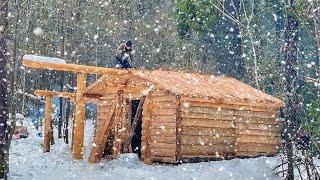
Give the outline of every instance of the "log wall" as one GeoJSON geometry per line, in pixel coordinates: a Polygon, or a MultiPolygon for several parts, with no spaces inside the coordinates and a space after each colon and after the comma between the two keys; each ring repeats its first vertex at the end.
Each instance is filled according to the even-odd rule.
{"type": "MultiPolygon", "coordinates": [[[[96,129],[101,126],[101,124],[107,120],[107,115],[110,110],[111,106],[117,103],[117,94],[108,94],[100,99],[98,104],[97,111],[97,127],[96,129]]],[[[104,155],[111,155],[113,151],[112,147],[113,147],[114,136],[115,132],[115,130],[114,126],[109,134],[109,135],[105,146],[104,155]]]]}
{"type": "Polygon", "coordinates": [[[233,114],[232,110],[224,109],[217,107],[212,106],[212,104],[203,104],[199,102],[186,100],[182,96],[181,111],[181,116],[182,120],[181,125],[181,158],[193,158],[197,157],[208,158],[225,156],[234,155],[235,147],[234,145],[236,140],[235,133],[233,114]]]}
{"type": "Polygon", "coordinates": [[[236,130],[237,141],[236,142],[236,155],[239,156],[252,157],[257,156],[262,154],[265,155],[273,155],[277,154],[280,142],[280,124],[278,120],[278,111],[273,111],[266,110],[266,112],[244,112],[242,116],[235,116],[236,125],[237,129],[236,130]]]}
{"type": "Polygon", "coordinates": [[[182,129],[181,134],[181,154],[182,158],[186,158],[205,157],[209,158],[214,157],[241,156],[255,156],[263,154],[273,155],[277,153],[278,149],[280,129],[277,119],[278,116],[277,109],[271,108],[254,107],[239,105],[214,104],[209,102],[192,100],[192,99],[182,97],[181,110],[181,114],[182,120],[181,125],[182,129]]]}
{"type": "Polygon", "coordinates": [[[142,157],[145,162],[161,162],[176,163],[176,142],[177,140],[176,129],[177,124],[176,123],[177,103],[176,96],[172,94],[161,91],[152,91],[147,97],[143,112],[142,135],[142,157]]]}

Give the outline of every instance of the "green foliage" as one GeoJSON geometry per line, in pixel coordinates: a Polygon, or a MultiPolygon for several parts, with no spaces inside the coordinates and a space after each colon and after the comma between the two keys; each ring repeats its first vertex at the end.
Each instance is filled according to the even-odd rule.
{"type": "Polygon", "coordinates": [[[306,126],[310,126],[308,128],[310,129],[312,134],[315,139],[320,140],[320,106],[320,96],[318,96],[309,104],[308,113],[309,117],[311,120],[311,122],[306,126]]]}
{"type": "Polygon", "coordinates": [[[197,32],[201,32],[210,27],[210,25],[216,21],[218,17],[218,11],[216,7],[218,6],[217,0],[178,0],[176,3],[176,7],[177,9],[176,14],[178,21],[178,27],[179,35],[183,37],[186,36],[193,30],[197,32]]]}

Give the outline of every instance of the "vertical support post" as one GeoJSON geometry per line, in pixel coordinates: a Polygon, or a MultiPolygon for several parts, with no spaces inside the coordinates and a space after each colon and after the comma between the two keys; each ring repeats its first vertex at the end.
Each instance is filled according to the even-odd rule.
{"type": "Polygon", "coordinates": [[[126,113],[124,112],[123,111],[123,92],[121,89],[119,92],[118,90],[117,105],[117,109],[115,117],[115,127],[116,125],[115,132],[115,139],[113,143],[113,152],[111,158],[112,159],[119,155],[121,152],[121,146],[122,142],[121,135],[122,132],[120,132],[119,128],[122,128],[122,123],[124,122],[121,122],[121,117],[123,117],[123,113],[126,113]]]}
{"type": "Polygon", "coordinates": [[[145,128],[145,148],[143,148],[142,155],[144,163],[149,164],[151,164],[152,163],[151,158],[151,145],[152,123],[152,113],[153,109],[152,104],[153,104],[151,95],[149,93],[149,95],[146,99],[146,101],[143,106],[143,121],[142,125],[144,130],[145,128]]]}
{"type": "Polygon", "coordinates": [[[76,109],[74,125],[73,152],[73,158],[77,160],[79,160],[83,158],[83,152],[84,132],[85,112],[85,102],[84,93],[86,86],[86,74],[81,73],[77,73],[77,84],[76,103],[76,109]]]}
{"type": "Polygon", "coordinates": [[[43,148],[43,152],[49,152],[50,150],[51,132],[52,114],[52,105],[51,96],[46,96],[46,99],[45,114],[44,131],[44,139],[43,148]]]}
{"type": "Polygon", "coordinates": [[[182,122],[181,115],[181,99],[180,95],[177,95],[176,98],[177,103],[176,118],[176,162],[179,163],[181,159],[181,120],[182,122]]]}

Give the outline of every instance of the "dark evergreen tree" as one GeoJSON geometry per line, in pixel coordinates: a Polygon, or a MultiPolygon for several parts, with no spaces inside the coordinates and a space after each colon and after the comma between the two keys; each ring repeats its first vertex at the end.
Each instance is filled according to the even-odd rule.
{"type": "Polygon", "coordinates": [[[6,70],[7,64],[7,47],[6,38],[8,27],[8,1],[3,1],[0,4],[0,179],[2,178],[7,179],[7,174],[9,171],[9,141],[8,143],[9,129],[10,127],[8,126],[9,122],[8,112],[7,89],[7,68],[6,70]]]}

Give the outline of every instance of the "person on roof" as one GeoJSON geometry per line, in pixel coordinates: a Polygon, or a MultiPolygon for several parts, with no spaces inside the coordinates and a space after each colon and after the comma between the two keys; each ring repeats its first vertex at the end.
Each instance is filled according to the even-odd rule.
{"type": "Polygon", "coordinates": [[[116,67],[125,68],[131,68],[132,66],[132,53],[131,55],[132,49],[132,42],[130,40],[125,43],[122,43],[118,46],[117,50],[116,61],[116,67]]]}

